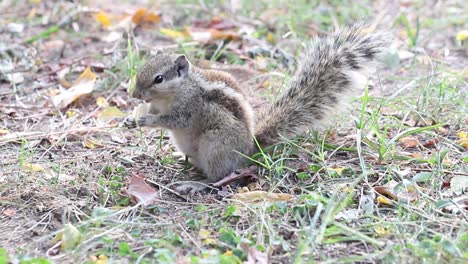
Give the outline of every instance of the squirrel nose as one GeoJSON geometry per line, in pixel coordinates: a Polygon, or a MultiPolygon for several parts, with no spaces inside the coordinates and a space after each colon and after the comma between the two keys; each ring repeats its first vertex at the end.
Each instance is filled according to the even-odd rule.
{"type": "Polygon", "coordinates": [[[132,93],[131,96],[134,98],[141,99],[141,93],[137,91],[139,90],[135,89],[132,93]]]}

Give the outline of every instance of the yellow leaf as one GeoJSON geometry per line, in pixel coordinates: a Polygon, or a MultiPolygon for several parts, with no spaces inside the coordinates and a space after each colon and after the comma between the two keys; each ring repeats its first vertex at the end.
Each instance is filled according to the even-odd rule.
{"type": "Polygon", "coordinates": [[[73,117],[77,115],[77,112],[73,110],[68,110],[66,113],[67,117],[73,117]]]}
{"type": "Polygon", "coordinates": [[[230,250],[227,251],[222,255],[227,256],[232,256],[233,254],[234,253],[230,250]]]}
{"type": "Polygon", "coordinates": [[[461,139],[468,139],[468,133],[463,131],[459,131],[461,132],[457,132],[457,134],[460,140],[461,139]]]}
{"type": "Polygon", "coordinates": [[[205,229],[200,229],[198,233],[199,237],[203,239],[206,238],[208,238],[210,234],[210,231],[209,231],[205,229]]]}
{"type": "Polygon", "coordinates": [[[463,30],[459,32],[458,32],[456,36],[456,39],[459,41],[463,41],[468,39],[468,30],[463,30]]]}
{"type": "Polygon", "coordinates": [[[9,131],[4,129],[0,129],[0,136],[2,136],[6,135],[10,133],[9,131]]]}
{"type": "MultiPolygon", "coordinates": [[[[70,224],[66,224],[63,229],[60,230],[52,240],[51,243],[56,243],[60,241],[61,241],[61,246],[62,250],[72,249],[76,247],[80,241],[82,236],[78,229],[72,225],[70,224]]],[[[92,259],[92,257],[89,258],[92,259]]]]}
{"type": "Polygon", "coordinates": [[[97,20],[104,28],[108,28],[111,24],[111,21],[109,17],[105,12],[101,11],[95,15],[96,22],[97,20]]]}
{"type": "Polygon", "coordinates": [[[108,107],[103,110],[98,114],[97,119],[101,122],[105,123],[112,120],[116,118],[123,117],[127,116],[127,114],[123,112],[115,106],[110,106],[112,107],[108,107]]]}
{"type": "Polygon", "coordinates": [[[377,235],[381,236],[385,236],[390,234],[390,231],[386,228],[380,225],[376,226],[375,225],[374,229],[377,235]]]}
{"type": "Polygon", "coordinates": [[[80,241],[82,236],[79,230],[71,224],[66,224],[63,229],[63,232],[61,238],[62,244],[61,246],[62,250],[72,249],[76,247],[80,241]]]}
{"type": "Polygon", "coordinates": [[[105,255],[101,255],[103,254],[99,255],[97,260],[96,260],[95,264],[107,264],[108,260],[108,257],[105,255]]]}
{"type": "Polygon", "coordinates": [[[214,245],[216,241],[214,240],[216,239],[210,238],[205,238],[207,239],[203,239],[202,242],[203,245],[214,245]]]}
{"type": "Polygon", "coordinates": [[[33,164],[24,162],[24,163],[21,164],[22,168],[28,171],[33,172],[39,172],[44,171],[44,168],[41,166],[37,164],[33,164]]]}
{"type": "Polygon", "coordinates": [[[274,35],[270,32],[269,31],[266,38],[268,42],[273,43],[274,43],[274,35]]]}
{"type": "Polygon", "coordinates": [[[83,146],[89,149],[94,149],[103,147],[105,146],[91,139],[87,138],[83,141],[83,146]]]}
{"type": "Polygon", "coordinates": [[[73,84],[74,85],[78,84],[79,83],[90,81],[95,81],[97,76],[92,72],[90,67],[88,65],[85,70],[84,70],[73,84]]]}
{"type": "Polygon", "coordinates": [[[188,35],[187,31],[178,31],[165,28],[161,28],[160,31],[163,34],[172,38],[176,39],[180,38],[184,38],[184,37],[188,36],[188,35]]]}
{"type": "Polygon", "coordinates": [[[457,143],[466,149],[468,149],[468,138],[463,138],[465,139],[461,139],[457,141],[457,143]]]}
{"type": "Polygon", "coordinates": [[[376,199],[376,200],[379,204],[390,205],[392,204],[390,200],[384,196],[378,196],[376,199]]]}
{"type": "Polygon", "coordinates": [[[96,100],[96,104],[101,107],[108,107],[109,105],[109,104],[106,99],[105,97],[101,96],[99,96],[96,100]]]}
{"type": "Polygon", "coordinates": [[[340,167],[338,168],[327,168],[328,170],[337,172],[338,175],[341,175],[343,171],[345,168],[346,167],[340,167]]]}
{"type": "Polygon", "coordinates": [[[273,193],[262,191],[252,191],[250,192],[240,193],[236,193],[233,197],[234,200],[237,200],[245,202],[254,202],[265,201],[269,202],[282,201],[288,201],[292,199],[292,195],[285,193],[273,193]]]}

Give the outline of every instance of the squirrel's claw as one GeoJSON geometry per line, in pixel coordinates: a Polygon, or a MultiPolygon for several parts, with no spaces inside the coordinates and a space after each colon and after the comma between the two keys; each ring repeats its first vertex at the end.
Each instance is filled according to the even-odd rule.
{"type": "Polygon", "coordinates": [[[176,191],[181,194],[186,194],[193,195],[207,188],[207,185],[202,183],[190,182],[192,183],[186,183],[176,187],[176,191]]]}

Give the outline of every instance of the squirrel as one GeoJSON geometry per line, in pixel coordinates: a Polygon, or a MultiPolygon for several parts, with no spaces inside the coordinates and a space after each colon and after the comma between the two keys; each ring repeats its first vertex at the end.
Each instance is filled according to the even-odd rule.
{"type": "Polygon", "coordinates": [[[228,73],[219,71],[199,68],[191,64],[185,55],[164,53],[160,49],[156,55],[147,61],[137,75],[135,89],[131,96],[143,100],[150,104],[150,112],[136,120],[131,118],[124,122],[127,127],[157,127],[169,130],[171,139],[177,148],[188,156],[194,166],[202,171],[206,180],[182,185],[175,189],[182,193],[194,193],[206,188],[207,184],[215,182],[247,164],[247,156],[258,152],[258,147],[265,147],[281,142],[283,137],[292,138],[317,127],[325,122],[343,106],[346,96],[366,84],[366,75],[376,59],[389,44],[386,35],[381,33],[364,33],[362,23],[336,31],[330,35],[318,37],[307,45],[305,51],[299,60],[298,67],[285,92],[274,102],[256,115],[236,79],[228,73]]]}

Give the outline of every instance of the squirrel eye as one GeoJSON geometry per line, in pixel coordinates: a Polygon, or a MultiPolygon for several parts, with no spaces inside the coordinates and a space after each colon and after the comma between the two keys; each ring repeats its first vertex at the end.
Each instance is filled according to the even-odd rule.
{"type": "Polygon", "coordinates": [[[161,75],[157,75],[154,80],[153,83],[158,84],[158,83],[162,83],[163,81],[163,76],[161,75]]]}

